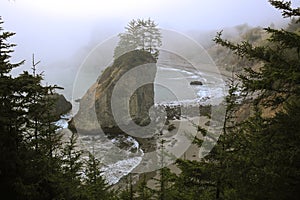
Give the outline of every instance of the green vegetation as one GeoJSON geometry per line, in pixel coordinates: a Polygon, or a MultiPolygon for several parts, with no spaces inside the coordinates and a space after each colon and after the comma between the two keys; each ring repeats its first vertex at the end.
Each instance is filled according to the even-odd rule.
{"type": "MultiPolygon", "coordinates": [[[[269,0],[271,4],[282,11],[283,17],[294,17],[286,29],[278,30],[271,28],[264,29],[269,39],[261,43],[256,43],[265,37],[260,37],[261,30],[256,29],[245,32],[245,40],[237,44],[223,39],[220,32],[214,39],[216,43],[226,48],[245,61],[238,74],[230,79],[229,93],[226,99],[225,121],[223,125],[223,132],[211,153],[200,161],[180,160],[176,163],[181,172],[176,174],[168,168],[164,167],[159,170],[159,178],[155,179],[157,185],[153,187],[148,187],[146,176],[137,186],[133,186],[131,174],[129,186],[118,192],[107,185],[99,170],[100,162],[91,153],[86,161],[82,157],[83,152],[77,149],[77,137],[75,133],[67,141],[63,141],[55,125],[52,110],[55,105],[52,96],[59,87],[55,86],[43,86],[41,82],[43,78],[41,74],[37,74],[34,65],[32,74],[26,71],[14,78],[11,74],[12,69],[21,66],[24,61],[14,64],[10,63],[10,55],[14,46],[6,41],[15,33],[5,32],[0,26],[0,190],[2,197],[9,199],[35,199],[40,200],[47,199],[82,199],[86,200],[103,199],[130,199],[191,200],[234,199],[238,200],[275,199],[299,199],[300,195],[300,87],[300,10],[291,8],[290,2],[269,0]],[[242,119],[238,116],[245,104],[252,113],[242,119]],[[237,95],[240,90],[242,95],[237,95]]],[[[141,20],[137,21],[133,20],[128,28],[128,32],[121,36],[136,36],[135,31],[151,22],[141,20]]],[[[136,42],[134,48],[147,50],[151,53],[156,53],[156,46],[147,42],[138,47],[136,42]]],[[[209,134],[208,130],[198,127],[203,134],[209,134]]],[[[163,140],[161,145],[163,165],[163,140]]],[[[197,138],[196,142],[201,145],[202,141],[197,138]]],[[[139,39],[148,40],[138,34],[139,39]]],[[[243,33],[244,28],[240,27],[243,33]]]]}
{"type": "MultiPolygon", "coordinates": [[[[238,76],[238,81],[242,83],[240,87],[235,79],[231,80],[229,95],[226,100],[227,107],[223,132],[212,152],[200,162],[179,160],[178,164],[182,171],[178,178],[185,181],[185,185],[191,186],[184,188],[181,199],[298,199],[300,194],[298,189],[300,185],[299,171],[300,151],[299,107],[300,59],[299,53],[300,43],[299,31],[291,32],[284,30],[277,30],[270,28],[265,29],[270,36],[267,42],[260,46],[246,41],[236,44],[221,38],[221,34],[216,35],[215,42],[229,49],[238,56],[254,62],[260,63],[261,68],[253,68],[246,65],[238,76]],[[237,97],[235,92],[239,87],[246,95],[244,101],[251,102],[252,114],[245,120],[238,122],[237,115],[242,106],[235,101],[237,97]],[[196,198],[190,196],[196,193],[198,194],[196,198]]],[[[278,1],[269,1],[272,5],[283,11],[284,16],[300,16],[299,9],[292,9],[289,3],[278,1]]]]}
{"type": "Polygon", "coordinates": [[[95,166],[99,163],[91,156],[87,161],[86,165],[81,157],[81,152],[76,149],[76,136],[72,135],[69,142],[64,142],[61,135],[57,129],[53,122],[57,119],[57,115],[53,112],[57,106],[55,89],[62,89],[56,86],[43,86],[41,82],[43,78],[41,74],[36,73],[35,63],[33,61],[33,74],[26,71],[15,77],[10,74],[13,69],[22,65],[24,61],[14,64],[10,62],[10,55],[13,51],[14,44],[10,44],[6,41],[15,33],[5,32],[0,26],[0,138],[0,191],[2,198],[11,199],[28,199],[32,200],[53,199],[99,199],[99,193],[103,197],[113,198],[112,191],[108,191],[107,185],[99,175],[99,169],[95,166]],[[86,176],[82,176],[84,168],[86,171],[86,176]]]}
{"type": "MultiPolygon", "coordinates": [[[[159,185],[153,193],[152,199],[176,199],[180,200],[203,199],[235,199],[239,200],[244,199],[299,199],[300,175],[300,130],[299,126],[300,120],[299,84],[300,76],[300,57],[299,53],[300,45],[300,38],[298,26],[300,13],[298,9],[290,9],[290,4],[279,1],[269,1],[272,5],[282,10],[285,16],[294,16],[292,23],[286,30],[277,30],[270,28],[263,29],[269,37],[267,41],[259,44],[249,40],[236,44],[221,38],[221,34],[216,35],[215,42],[231,50],[236,56],[241,57],[247,62],[242,67],[240,72],[230,80],[229,93],[226,99],[226,108],[225,121],[223,127],[223,133],[220,137],[217,144],[207,157],[200,161],[178,160],[177,165],[182,172],[177,175],[164,168],[160,170],[160,178],[156,180],[159,185]],[[251,114],[241,119],[239,115],[245,104],[251,114]],[[241,91],[242,95],[237,96],[237,91],[241,91]]],[[[199,128],[205,135],[209,131],[199,128]]],[[[202,145],[202,140],[196,140],[197,144],[202,145]]]]}
{"type": "Polygon", "coordinates": [[[148,20],[139,19],[130,21],[125,28],[127,32],[119,34],[120,41],[115,49],[114,53],[114,57],[115,59],[124,54],[125,53],[135,50],[140,50],[147,51],[153,55],[157,60],[159,53],[159,52],[158,48],[162,45],[161,40],[161,35],[160,31],[154,21],[149,18],[148,20]]]}

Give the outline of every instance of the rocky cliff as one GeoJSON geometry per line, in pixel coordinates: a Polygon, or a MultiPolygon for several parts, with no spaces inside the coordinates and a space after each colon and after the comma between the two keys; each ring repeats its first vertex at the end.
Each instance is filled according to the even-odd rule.
{"type": "Polygon", "coordinates": [[[156,61],[150,53],[140,50],[136,50],[125,54],[116,59],[112,65],[106,68],[106,69],[99,77],[96,83],[92,85],[80,101],[80,105],[78,113],[75,115],[70,125],[72,129],[84,134],[96,134],[102,131],[112,134],[117,133],[122,133],[120,126],[130,126],[134,123],[140,126],[146,126],[150,121],[148,110],[154,105],[154,85],[153,85],[156,73],[156,61]]]}

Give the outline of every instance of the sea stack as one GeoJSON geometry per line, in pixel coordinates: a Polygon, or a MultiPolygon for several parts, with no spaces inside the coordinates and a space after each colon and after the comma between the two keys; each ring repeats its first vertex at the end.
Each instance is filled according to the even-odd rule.
{"type": "Polygon", "coordinates": [[[130,115],[131,121],[140,126],[146,126],[150,121],[148,110],[154,105],[154,85],[153,85],[156,73],[156,59],[148,52],[141,50],[134,50],[123,55],[117,58],[111,66],[107,67],[94,84],[92,85],[81,99],[78,113],[74,117],[70,126],[79,132],[85,134],[96,134],[102,131],[109,134],[121,134],[122,130],[119,128],[118,124],[126,125],[130,126],[126,117],[126,113],[130,115]],[[117,123],[114,116],[113,117],[112,104],[113,103],[115,113],[116,109],[118,114],[118,119],[122,119],[123,116],[125,120],[117,123]],[[123,98],[122,94],[129,93],[132,88],[137,88],[133,92],[129,99],[123,98]],[[117,91],[119,91],[114,97],[113,102],[112,97],[117,91]],[[145,66],[138,70],[134,70],[141,66],[145,66]],[[127,77],[126,81],[123,80],[126,75],[127,77]],[[142,82],[146,83],[141,86],[142,82]]]}

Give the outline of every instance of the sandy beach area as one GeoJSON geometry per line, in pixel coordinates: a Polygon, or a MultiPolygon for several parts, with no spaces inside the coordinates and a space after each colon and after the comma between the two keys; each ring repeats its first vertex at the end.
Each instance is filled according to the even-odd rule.
{"type": "MultiPolygon", "coordinates": [[[[182,154],[176,158],[188,160],[195,160],[200,161],[199,152],[199,147],[197,144],[193,144],[191,140],[187,140],[183,137],[184,133],[188,132],[195,137],[202,139],[203,137],[201,133],[197,131],[197,126],[201,126],[203,128],[208,128],[207,123],[209,121],[208,117],[200,116],[198,117],[194,117],[185,119],[185,118],[178,120],[170,120],[170,124],[173,124],[175,127],[175,129],[171,131],[165,130],[163,132],[165,135],[164,139],[166,139],[165,147],[167,151],[171,151],[172,153],[176,153],[180,152],[182,154]]],[[[159,171],[156,171],[154,175],[152,172],[152,177],[148,177],[149,179],[147,183],[148,187],[153,188],[158,187],[157,183],[154,179],[159,179],[160,175],[159,176],[159,171]]],[[[177,166],[173,163],[166,166],[173,172],[177,174],[181,172],[180,171],[177,166]]]]}

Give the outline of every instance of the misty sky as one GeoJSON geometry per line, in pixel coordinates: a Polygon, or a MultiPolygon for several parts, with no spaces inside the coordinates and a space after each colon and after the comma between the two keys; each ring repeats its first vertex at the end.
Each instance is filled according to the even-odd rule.
{"type": "Polygon", "coordinates": [[[134,18],[146,18],[150,17],[156,21],[161,28],[170,29],[177,31],[184,32],[190,30],[219,30],[225,27],[234,26],[240,24],[247,23],[252,26],[262,25],[267,26],[274,22],[281,20],[280,12],[270,6],[267,0],[106,0],[104,1],[98,0],[6,0],[1,0],[0,5],[0,14],[5,22],[5,29],[16,32],[13,42],[18,44],[17,50],[22,52],[36,53],[45,60],[60,58],[71,55],[79,48],[94,40],[100,41],[121,31],[128,21],[134,18]],[[49,50],[57,49],[50,54],[49,50]]]}
{"type": "MultiPolygon", "coordinates": [[[[18,33],[9,41],[17,44],[12,61],[19,61],[25,59],[27,68],[31,66],[31,56],[34,52],[38,60],[42,60],[42,64],[48,67],[45,73],[55,79],[58,69],[62,67],[71,68],[75,59],[79,60],[85,58],[80,56],[102,41],[123,31],[129,20],[136,18],[150,18],[159,24],[159,28],[169,29],[183,33],[188,33],[192,31],[199,30],[206,31],[210,30],[219,31],[226,27],[231,27],[246,23],[251,26],[268,26],[273,22],[280,25],[283,21],[280,12],[271,6],[267,0],[104,0],[17,0],[0,0],[0,15],[4,21],[4,30],[11,31],[18,33]]],[[[293,0],[293,6],[299,6],[300,2],[293,0]]]]}

